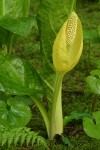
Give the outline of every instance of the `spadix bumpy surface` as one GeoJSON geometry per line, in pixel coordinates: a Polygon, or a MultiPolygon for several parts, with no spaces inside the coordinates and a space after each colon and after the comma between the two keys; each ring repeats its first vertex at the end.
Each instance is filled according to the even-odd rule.
{"type": "Polygon", "coordinates": [[[82,27],[81,22],[76,13],[73,11],[67,20],[62,26],[54,42],[53,49],[53,63],[55,68],[57,72],[60,72],[64,74],[72,69],[73,69],[73,68],[77,63],[78,62],[82,52],[83,44],[83,40],[82,27]]]}

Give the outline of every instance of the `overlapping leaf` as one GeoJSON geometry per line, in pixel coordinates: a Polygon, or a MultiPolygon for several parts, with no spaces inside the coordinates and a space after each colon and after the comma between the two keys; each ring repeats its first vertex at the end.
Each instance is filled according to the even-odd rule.
{"type": "Polygon", "coordinates": [[[25,60],[20,60],[22,59],[14,57],[4,54],[0,54],[0,91],[2,91],[10,94],[17,95],[28,95],[40,92],[40,93],[43,92],[43,88],[41,82],[41,80],[38,74],[31,64],[25,60]]]}
{"type": "Polygon", "coordinates": [[[30,32],[33,26],[35,19],[35,17],[27,17],[23,18],[14,19],[10,18],[4,18],[1,20],[0,21],[0,26],[5,29],[16,34],[22,35],[23,36],[27,36],[30,32]]]}

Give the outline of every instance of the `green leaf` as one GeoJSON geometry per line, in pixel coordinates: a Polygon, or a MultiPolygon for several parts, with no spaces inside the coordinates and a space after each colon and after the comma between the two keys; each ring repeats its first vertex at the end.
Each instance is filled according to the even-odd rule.
{"type": "Polygon", "coordinates": [[[83,34],[84,40],[87,40],[98,43],[100,42],[100,38],[97,30],[93,29],[83,29],[83,34]]]}
{"type": "Polygon", "coordinates": [[[35,17],[27,17],[23,18],[14,19],[10,18],[4,18],[1,20],[0,21],[0,26],[5,29],[16,34],[22,35],[23,36],[27,36],[30,32],[32,28],[34,23],[35,17]]]}
{"type": "Polygon", "coordinates": [[[0,19],[4,17],[5,16],[7,16],[11,18],[24,17],[28,16],[30,4],[30,0],[8,0],[10,1],[6,0],[0,0],[0,19]]]}
{"type": "Polygon", "coordinates": [[[2,146],[6,143],[9,136],[9,133],[7,131],[3,134],[2,139],[2,146]]]}
{"type": "Polygon", "coordinates": [[[54,89],[55,83],[55,79],[56,77],[55,72],[53,67],[52,58],[52,49],[54,41],[61,27],[66,20],[67,20],[68,16],[73,9],[75,1],[76,0],[69,1],[71,0],[42,0],[39,7],[38,12],[38,22],[39,30],[41,37],[40,35],[41,46],[42,64],[41,77],[44,83],[45,87],[46,95],[51,102],[52,97],[52,93],[54,89]]]}
{"type": "Polygon", "coordinates": [[[22,146],[24,144],[27,134],[28,133],[23,132],[22,134],[21,132],[20,141],[20,145],[22,146]]]}
{"type": "Polygon", "coordinates": [[[41,81],[41,80],[38,74],[31,64],[27,61],[23,59],[23,60],[19,58],[13,57],[6,54],[0,54],[0,91],[5,92],[9,94],[18,95],[28,95],[32,94],[43,93],[43,87],[41,81]]]}
{"type": "Polygon", "coordinates": [[[92,70],[90,74],[92,74],[86,78],[86,80],[88,87],[90,90],[92,92],[96,94],[100,94],[100,70],[93,70],[93,72],[92,70]]]}
{"type": "Polygon", "coordinates": [[[33,133],[32,142],[32,147],[33,145],[36,141],[38,136],[38,131],[37,133],[33,133]]]}
{"type": "Polygon", "coordinates": [[[64,144],[67,145],[69,145],[67,146],[73,148],[74,147],[70,141],[67,136],[63,135],[61,135],[61,138],[64,144]]]}
{"type": "Polygon", "coordinates": [[[24,104],[29,105],[33,105],[33,103],[34,103],[32,99],[27,96],[15,96],[14,98],[18,100],[18,101],[22,101],[24,104]]]}
{"type": "MultiPolygon", "coordinates": [[[[0,46],[2,49],[2,45],[5,46],[6,45],[9,38],[8,36],[9,32],[10,31],[17,34],[24,36],[28,35],[30,32],[33,25],[34,19],[35,21],[34,17],[28,17],[30,4],[30,0],[8,0],[10,1],[6,0],[0,0],[0,46]]],[[[3,48],[5,51],[5,47],[3,48]]]]}
{"type": "Polygon", "coordinates": [[[37,139],[37,144],[38,146],[42,146],[46,148],[47,150],[48,148],[48,146],[46,141],[44,137],[40,136],[38,136],[37,139]]]}
{"type": "Polygon", "coordinates": [[[22,132],[22,128],[17,128],[17,131],[16,128],[13,128],[16,130],[14,139],[13,142],[14,140],[14,145],[17,145],[18,141],[19,143],[20,137],[21,135],[23,131],[22,132]],[[19,131],[18,132],[18,130],[19,130],[19,131]]]}
{"type": "Polygon", "coordinates": [[[26,142],[27,148],[29,145],[33,135],[32,134],[30,130],[28,135],[27,133],[26,142]]]}
{"type": "Polygon", "coordinates": [[[72,112],[69,116],[65,116],[64,119],[63,123],[64,127],[67,126],[68,123],[74,121],[72,120],[76,120],[83,119],[85,117],[89,117],[90,119],[94,121],[94,119],[91,113],[89,112],[72,112]]]}
{"type": "Polygon", "coordinates": [[[25,105],[22,101],[19,101],[13,98],[14,99],[8,99],[7,101],[7,105],[5,102],[1,101],[0,102],[0,125],[2,125],[4,127],[9,128],[22,127],[26,125],[28,125],[26,124],[30,121],[31,115],[31,111],[29,107],[25,105]]]}
{"type": "Polygon", "coordinates": [[[88,136],[95,138],[100,140],[100,111],[96,111],[98,112],[93,112],[93,117],[95,118],[96,124],[93,123],[91,119],[87,118],[88,117],[83,118],[83,124],[84,130],[88,136]]]}

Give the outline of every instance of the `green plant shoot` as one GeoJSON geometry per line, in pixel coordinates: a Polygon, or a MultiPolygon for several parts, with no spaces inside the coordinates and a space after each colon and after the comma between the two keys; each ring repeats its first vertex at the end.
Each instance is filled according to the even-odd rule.
{"type": "Polygon", "coordinates": [[[52,103],[51,114],[50,131],[50,136],[51,140],[53,138],[55,134],[59,134],[63,133],[63,123],[62,106],[62,98],[61,94],[62,88],[62,80],[65,73],[71,70],[77,63],[78,62],[82,52],[83,42],[82,30],[82,26],[80,21],[76,13],[74,12],[72,12],[67,20],[63,25],[60,30],[54,42],[53,51],[53,62],[57,76],[53,99],[52,103]]]}

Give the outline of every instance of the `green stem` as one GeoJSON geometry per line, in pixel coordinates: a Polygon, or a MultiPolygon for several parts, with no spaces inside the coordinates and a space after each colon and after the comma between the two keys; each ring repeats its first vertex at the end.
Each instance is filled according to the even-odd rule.
{"type": "Polygon", "coordinates": [[[56,83],[54,91],[53,99],[51,108],[50,121],[50,132],[49,136],[50,134],[49,139],[51,139],[51,141],[56,134],[61,134],[63,131],[63,122],[62,107],[62,100],[61,96],[62,86],[62,81],[63,75],[59,73],[57,73],[56,83]]]}
{"type": "Polygon", "coordinates": [[[41,101],[36,98],[36,97],[32,95],[28,96],[33,100],[36,105],[41,113],[42,116],[44,120],[46,127],[48,135],[49,137],[49,126],[50,126],[48,113],[45,108],[41,101]]]}

